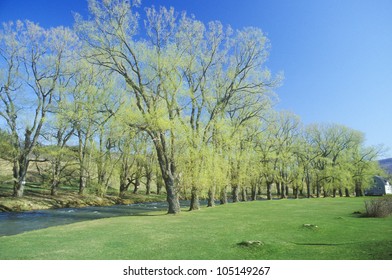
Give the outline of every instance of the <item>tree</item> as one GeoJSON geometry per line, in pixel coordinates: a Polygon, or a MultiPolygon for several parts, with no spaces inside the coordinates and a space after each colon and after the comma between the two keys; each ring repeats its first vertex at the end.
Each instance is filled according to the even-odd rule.
{"type": "Polygon", "coordinates": [[[18,21],[13,23],[4,24],[0,34],[0,56],[2,60],[0,65],[4,65],[4,72],[0,77],[0,115],[5,121],[12,136],[12,145],[15,153],[13,158],[14,196],[23,197],[25,179],[31,159],[31,155],[38,142],[43,127],[56,94],[57,82],[64,73],[64,63],[70,56],[76,38],[71,30],[61,27],[53,28],[46,30],[29,21],[24,22],[18,21]],[[21,133],[18,127],[23,127],[21,133]],[[31,116],[27,119],[23,119],[27,116],[31,116]]]}
{"type": "Polygon", "coordinates": [[[384,148],[381,146],[374,146],[368,147],[364,146],[364,140],[363,136],[349,152],[351,155],[351,160],[350,173],[354,182],[354,190],[356,196],[363,196],[363,189],[373,184],[373,176],[383,174],[384,172],[379,165],[377,160],[384,152],[384,148]]]}
{"type": "Polygon", "coordinates": [[[147,133],[154,142],[156,153],[165,185],[169,207],[168,213],[176,213],[180,211],[178,200],[178,188],[175,182],[178,180],[175,145],[185,121],[190,116],[189,124],[196,133],[203,119],[204,129],[199,129],[205,142],[215,118],[231,111],[236,107],[240,110],[248,104],[264,101],[270,82],[270,73],[262,67],[267,55],[267,40],[260,30],[250,28],[236,32],[230,39],[219,23],[211,23],[207,32],[200,23],[184,15],[178,20],[173,9],[162,8],[158,11],[154,8],[146,9],[146,18],[145,25],[148,41],[136,39],[138,27],[138,15],[134,11],[135,6],[126,1],[102,1],[90,0],[89,4],[92,20],[84,21],[79,17],[76,24],[79,36],[91,50],[86,55],[89,62],[102,66],[122,77],[127,84],[129,93],[133,101],[133,109],[137,109],[133,120],[129,120],[129,126],[140,129],[147,133]],[[190,104],[191,111],[187,110],[187,104],[190,104]],[[237,103],[244,100],[248,103],[237,103]],[[199,45],[204,48],[198,50],[199,45]]]}
{"type": "Polygon", "coordinates": [[[347,177],[347,173],[343,172],[348,167],[346,166],[342,169],[346,151],[351,149],[356,146],[360,137],[360,133],[354,130],[338,124],[322,125],[321,124],[308,126],[306,131],[308,140],[314,154],[313,159],[314,179],[316,187],[316,194],[319,198],[322,188],[326,197],[339,180],[340,175],[342,180],[347,177]]]}

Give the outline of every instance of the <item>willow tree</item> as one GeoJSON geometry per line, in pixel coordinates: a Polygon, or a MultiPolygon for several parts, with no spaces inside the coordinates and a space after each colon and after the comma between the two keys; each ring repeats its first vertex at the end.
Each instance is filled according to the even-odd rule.
{"type": "Polygon", "coordinates": [[[300,124],[298,119],[295,115],[285,112],[275,113],[277,112],[271,112],[267,122],[264,123],[263,131],[258,138],[256,147],[261,165],[261,170],[262,176],[267,185],[267,199],[272,199],[272,185],[276,184],[279,195],[280,193],[281,183],[287,182],[288,173],[291,171],[289,167],[293,160],[294,154],[295,144],[297,140],[298,130],[300,124]]]}
{"type": "Polygon", "coordinates": [[[177,110],[176,98],[178,89],[170,87],[177,78],[176,62],[178,58],[175,53],[170,53],[170,49],[165,46],[172,34],[162,35],[161,27],[173,25],[169,17],[161,18],[149,17],[149,33],[152,42],[140,41],[136,39],[138,28],[138,14],[133,11],[134,6],[127,1],[99,1],[91,0],[88,5],[92,19],[85,21],[78,17],[75,23],[80,37],[90,49],[85,55],[89,62],[104,67],[122,77],[127,85],[129,95],[133,100],[132,108],[137,116],[133,119],[128,120],[128,125],[133,128],[137,128],[146,132],[153,140],[166,189],[169,208],[168,213],[178,213],[180,209],[177,197],[177,190],[175,182],[176,176],[176,167],[174,157],[175,134],[169,123],[176,118],[177,110]],[[152,38],[155,34],[156,41],[152,38]],[[168,78],[167,73],[172,74],[168,78]]]}
{"type": "MultiPolygon", "coordinates": [[[[278,84],[279,78],[272,78],[269,71],[264,65],[268,55],[268,40],[259,28],[246,28],[242,30],[233,31],[229,28],[224,28],[220,22],[210,22],[207,27],[195,20],[183,16],[181,20],[181,37],[185,43],[179,42],[180,45],[188,44],[184,73],[186,84],[188,105],[185,114],[190,116],[187,122],[190,132],[190,145],[201,152],[205,147],[209,145],[219,149],[215,139],[218,135],[218,127],[225,123],[229,132],[226,150],[230,149],[234,154],[241,150],[241,144],[234,138],[240,138],[239,133],[251,121],[257,120],[271,107],[272,89],[278,84]]],[[[234,162],[232,176],[237,177],[238,169],[234,162]]],[[[198,190],[195,186],[192,193],[196,194],[198,190]]],[[[204,161],[199,161],[198,166],[203,165],[204,161]]],[[[203,167],[196,167],[201,173],[203,167]]],[[[208,193],[214,194],[213,187],[208,193]]]]}
{"type": "Polygon", "coordinates": [[[384,175],[384,171],[380,166],[377,160],[381,156],[385,153],[383,146],[374,146],[366,147],[364,144],[364,139],[363,134],[355,144],[347,153],[350,160],[349,172],[354,183],[354,190],[356,196],[362,196],[364,188],[371,186],[373,184],[374,176],[377,175],[384,175]]]}
{"type": "MultiPolygon", "coordinates": [[[[342,172],[341,167],[344,160],[346,151],[351,150],[359,144],[357,144],[361,136],[359,132],[342,125],[334,124],[314,124],[316,125],[311,125],[306,128],[306,138],[314,155],[312,160],[314,171],[314,183],[316,187],[316,194],[319,198],[321,194],[321,190],[323,190],[325,197],[336,186],[335,182],[338,181],[340,176],[342,180],[347,176],[347,172],[342,172]]],[[[348,195],[348,185],[346,192],[348,195]]]]}
{"type": "Polygon", "coordinates": [[[44,124],[48,117],[48,113],[57,94],[58,81],[64,74],[64,62],[68,59],[73,48],[76,38],[71,30],[61,27],[45,29],[36,24],[29,21],[24,22],[19,21],[4,24],[0,34],[0,65],[2,69],[0,76],[0,115],[5,121],[12,137],[12,143],[14,154],[12,161],[14,182],[14,196],[21,197],[24,192],[24,184],[32,153],[38,142],[44,124]],[[23,132],[19,132],[21,127],[23,132]]]}
{"type": "Polygon", "coordinates": [[[299,175],[299,171],[297,167],[297,163],[296,159],[295,152],[298,148],[299,139],[300,131],[300,122],[298,116],[295,115],[289,112],[278,112],[276,116],[277,127],[275,145],[277,146],[278,166],[277,182],[278,192],[280,192],[280,198],[286,198],[288,194],[288,185],[294,181],[295,177],[299,175]]]}
{"type": "Polygon", "coordinates": [[[83,194],[88,186],[91,182],[92,177],[91,175],[96,173],[93,165],[96,148],[96,139],[100,137],[101,132],[104,126],[119,108],[123,89],[120,83],[116,79],[108,77],[100,68],[87,62],[83,58],[74,56],[73,64],[69,67],[72,72],[72,75],[67,84],[62,100],[57,105],[56,112],[56,116],[59,121],[69,123],[72,129],[77,142],[76,160],[78,164],[79,194],[83,194]]]}
{"type": "Polygon", "coordinates": [[[263,66],[268,53],[268,41],[259,29],[249,28],[235,32],[228,29],[224,30],[221,24],[217,22],[211,23],[207,26],[184,13],[180,16],[172,9],[161,8],[157,10],[153,8],[146,9],[144,25],[145,34],[140,35],[139,16],[135,11],[140,1],[104,0],[106,1],[89,0],[91,19],[86,21],[77,16],[76,27],[80,37],[90,49],[86,56],[89,62],[105,67],[112,73],[120,75],[126,82],[134,111],[133,118],[128,120],[128,126],[145,131],[153,141],[166,190],[170,213],[176,213],[180,211],[178,200],[176,149],[176,142],[179,134],[184,132],[184,125],[191,127],[191,141],[195,147],[202,147],[210,136],[213,122],[236,108],[240,109],[247,105],[242,102],[247,95],[246,100],[258,101],[263,100],[271,83],[271,75],[263,66]]]}

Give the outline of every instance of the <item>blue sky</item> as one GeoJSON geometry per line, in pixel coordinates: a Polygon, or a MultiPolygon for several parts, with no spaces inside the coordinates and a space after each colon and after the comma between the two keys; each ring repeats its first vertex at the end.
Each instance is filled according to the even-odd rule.
{"type": "MultiPolygon", "coordinates": [[[[368,145],[384,144],[391,149],[387,155],[392,157],[392,128],[390,124],[392,116],[392,1],[386,0],[248,0],[166,0],[144,0],[142,6],[172,6],[178,11],[184,10],[205,22],[218,20],[237,29],[247,26],[255,26],[260,28],[267,34],[272,46],[267,66],[275,73],[283,70],[285,78],[283,85],[276,90],[280,100],[277,109],[291,111],[299,115],[304,123],[339,123],[364,132],[366,136],[368,145]]],[[[83,0],[36,0],[32,1],[14,0],[0,0],[0,22],[19,19],[29,19],[45,27],[61,25],[72,25],[73,21],[72,11],[87,15],[87,2],[83,0]]]]}

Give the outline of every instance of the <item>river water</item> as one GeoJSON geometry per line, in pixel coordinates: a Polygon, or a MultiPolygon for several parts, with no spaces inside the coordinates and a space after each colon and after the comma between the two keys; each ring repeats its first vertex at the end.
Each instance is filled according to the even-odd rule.
{"type": "MultiPolygon", "coordinates": [[[[125,205],[119,205],[99,207],[71,208],[40,210],[25,212],[0,212],[0,236],[5,236],[18,234],[23,232],[55,226],[96,219],[123,216],[133,216],[140,215],[147,212],[167,210],[167,202],[152,202],[150,203],[144,203],[125,205]]],[[[181,201],[180,203],[183,208],[189,206],[189,201],[181,201]]]]}

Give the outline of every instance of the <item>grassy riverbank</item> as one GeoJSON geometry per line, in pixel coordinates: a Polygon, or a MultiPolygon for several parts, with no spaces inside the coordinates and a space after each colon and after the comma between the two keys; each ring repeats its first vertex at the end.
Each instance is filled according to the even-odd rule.
{"type": "Polygon", "coordinates": [[[353,212],[364,210],[364,198],[328,198],[324,199],[311,199],[268,201],[259,201],[224,205],[193,212],[184,211],[179,215],[167,215],[163,212],[156,212],[140,216],[109,218],[44,229],[13,236],[0,237],[0,259],[392,259],[392,217],[384,218],[363,218],[353,212]]]}

